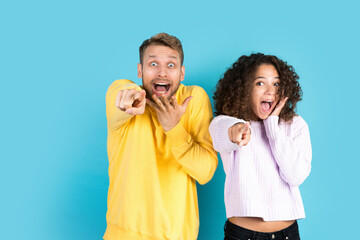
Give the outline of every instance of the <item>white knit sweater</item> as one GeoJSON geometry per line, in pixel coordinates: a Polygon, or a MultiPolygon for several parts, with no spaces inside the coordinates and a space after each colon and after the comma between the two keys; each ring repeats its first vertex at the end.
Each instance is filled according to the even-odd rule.
{"type": "Polygon", "coordinates": [[[300,219],[305,217],[304,209],[299,189],[299,185],[303,182],[310,173],[312,153],[309,130],[305,121],[299,116],[294,117],[290,123],[280,122],[278,116],[271,116],[262,121],[255,121],[251,122],[251,138],[247,146],[240,147],[229,140],[228,132],[228,128],[239,122],[244,121],[228,116],[218,116],[211,122],[209,130],[212,137],[215,150],[220,153],[226,175],[225,190],[225,201],[227,217],[260,217],[267,221],[276,221],[300,219]]]}

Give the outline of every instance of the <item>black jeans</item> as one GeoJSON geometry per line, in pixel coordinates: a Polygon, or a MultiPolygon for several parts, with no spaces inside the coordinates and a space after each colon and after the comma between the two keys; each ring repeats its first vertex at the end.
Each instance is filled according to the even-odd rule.
{"type": "Polygon", "coordinates": [[[225,236],[224,240],[300,240],[298,225],[296,221],[290,226],[282,230],[275,232],[268,233],[260,232],[253,231],[233,224],[227,220],[224,226],[224,230],[225,236]]]}

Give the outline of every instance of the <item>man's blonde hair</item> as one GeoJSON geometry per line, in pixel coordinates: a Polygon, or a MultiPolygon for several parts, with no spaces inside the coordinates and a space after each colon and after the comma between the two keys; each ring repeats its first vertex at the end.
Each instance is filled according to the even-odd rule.
{"type": "Polygon", "coordinates": [[[140,62],[142,65],[143,63],[143,56],[146,49],[148,47],[151,45],[160,45],[169,47],[175,50],[179,53],[180,57],[181,65],[183,65],[184,55],[182,45],[179,39],[174,36],[170,35],[166,33],[158,33],[150,38],[150,39],[145,40],[139,48],[140,62]]]}

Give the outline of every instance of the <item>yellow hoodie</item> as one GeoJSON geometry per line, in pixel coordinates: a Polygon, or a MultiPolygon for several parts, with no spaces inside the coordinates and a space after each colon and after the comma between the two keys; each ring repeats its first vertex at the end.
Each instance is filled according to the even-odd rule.
{"type": "Polygon", "coordinates": [[[211,179],[217,166],[217,154],[213,149],[208,129],[212,116],[210,101],[206,93],[201,87],[180,85],[175,95],[179,105],[189,96],[193,96],[187,107],[186,111],[177,125],[169,131],[165,132],[158,120],[155,111],[147,105],[144,114],[134,116],[124,113],[115,107],[115,99],[119,90],[135,88],[141,90],[139,86],[128,80],[117,80],[109,87],[106,97],[106,110],[108,126],[109,189],[108,194],[107,228],[104,236],[105,240],[182,240],[188,240],[197,239],[199,223],[196,183],[205,184],[211,179]]]}

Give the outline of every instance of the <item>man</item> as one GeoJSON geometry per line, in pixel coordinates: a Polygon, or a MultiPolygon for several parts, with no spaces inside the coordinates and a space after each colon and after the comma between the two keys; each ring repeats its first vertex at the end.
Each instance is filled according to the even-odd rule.
{"type": "Polygon", "coordinates": [[[207,95],[203,89],[197,86],[185,86],[179,83],[184,80],[185,68],[183,64],[183,50],[180,41],[175,37],[164,33],[160,33],[145,41],[140,47],[140,62],[138,66],[138,77],[142,79],[143,86],[141,87],[128,80],[117,80],[109,87],[106,97],[106,109],[108,125],[109,188],[108,195],[107,229],[104,236],[105,240],[136,239],[146,240],[177,239],[184,239],[188,240],[197,239],[199,224],[199,218],[197,202],[196,181],[203,185],[211,179],[217,166],[217,155],[213,149],[208,129],[212,116],[211,106],[207,95]]]}

